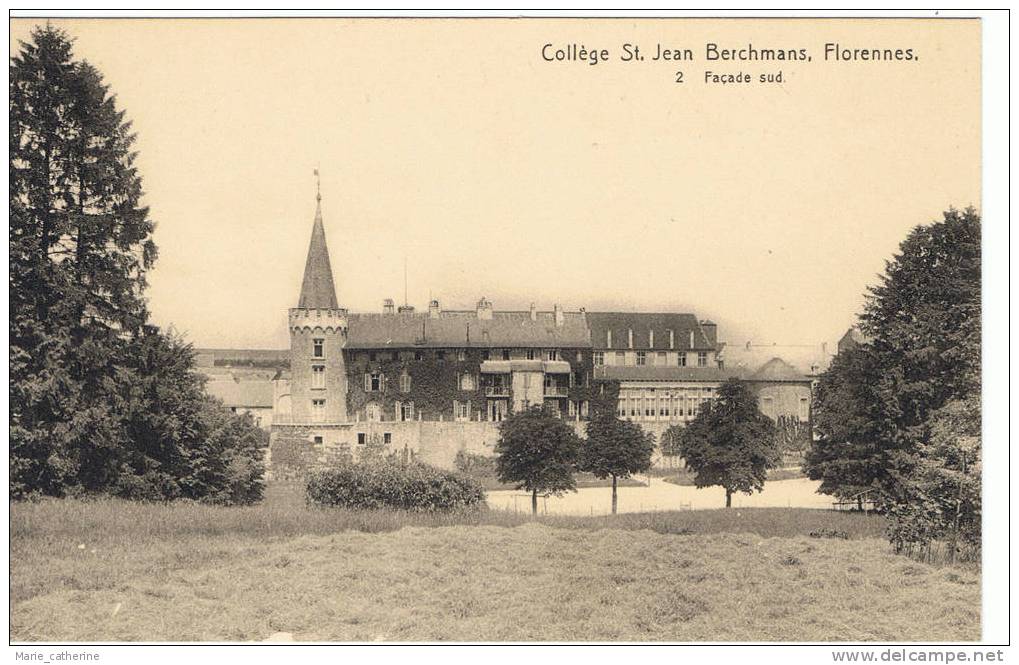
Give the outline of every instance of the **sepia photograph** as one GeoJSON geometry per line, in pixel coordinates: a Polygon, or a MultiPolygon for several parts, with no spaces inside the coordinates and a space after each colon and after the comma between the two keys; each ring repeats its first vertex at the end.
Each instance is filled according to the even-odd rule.
{"type": "Polygon", "coordinates": [[[985,79],[987,18],[977,14],[793,16],[547,15],[76,15],[12,13],[9,24],[9,654],[12,660],[109,660],[94,645],[629,644],[842,644],[814,660],[1001,661],[1008,586],[1007,382],[987,383],[984,310],[998,310],[996,339],[1007,345],[1007,266],[997,265],[990,295],[985,253],[1007,254],[1007,202],[986,203],[985,87],[1008,87],[985,79]],[[982,447],[991,392],[1000,408],[986,474],[982,447]]]}

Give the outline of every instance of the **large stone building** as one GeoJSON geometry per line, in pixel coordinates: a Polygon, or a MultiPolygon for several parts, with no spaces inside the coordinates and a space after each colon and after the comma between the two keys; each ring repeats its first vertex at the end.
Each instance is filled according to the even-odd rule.
{"type": "MultiPolygon", "coordinates": [[[[498,424],[509,412],[541,404],[582,430],[595,400],[618,382],[618,414],[657,434],[690,420],[726,379],[735,376],[752,382],[767,415],[809,420],[810,378],[777,357],[757,368],[726,367],[724,345],[717,340],[717,325],[689,314],[566,311],[557,305],[550,310],[497,311],[485,297],[471,310],[443,310],[436,299],[423,311],[385,299],[377,313],[351,313],[341,306],[336,294],[319,197],[297,306],[289,310],[290,349],[285,358],[267,351],[251,361],[261,372],[273,368],[271,453],[273,473],[281,475],[342,456],[357,457],[367,446],[378,445],[390,451],[411,453],[433,464],[451,466],[458,451],[490,455],[498,436],[498,424]]],[[[206,364],[221,371],[224,364],[244,365],[235,352],[204,350],[206,364]]]]}

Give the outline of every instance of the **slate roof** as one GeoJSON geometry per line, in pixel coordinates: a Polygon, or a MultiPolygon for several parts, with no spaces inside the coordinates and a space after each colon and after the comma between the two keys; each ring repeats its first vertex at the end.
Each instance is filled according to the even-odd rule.
{"type": "Polygon", "coordinates": [[[741,367],[751,371],[758,369],[774,358],[780,358],[802,374],[809,376],[816,376],[827,369],[833,357],[823,345],[783,345],[775,344],[751,345],[732,343],[725,346],[723,357],[726,367],[741,367]]]}
{"type": "Polygon", "coordinates": [[[227,407],[268,408],[273,408],[273,386],[270,380],[248,380],[236,381],[232,379],[219,380],[219,379],[207,381],[206,389],[209,394],[222,400],[227,407]]]}
{"type": "Polygon", "coordinates": [[[633,330],[633,350],[669,350],[669,330],[674,332],[674,350],[710,350],[715,348],[715,344],[709,339],[695,315],[690,313],[591,312],[586,314],[591,333],[592,347],[599,349],[628,349],[628,331],[633,330]],[[612,331],[612,347],[607,346],[607,332],[612,331]],[[650,330],[654,330],[654,347],[650,343],[650,330]],[[690,344],[690,331],[694,333],[694,344],[690,344]]]}
{"type": "Polygon", "coordinates": [[[784,382],[809,383],[810,379],[780,358],[773,358],[754,371],[744,367],[731,367],[719,368],[715,367],[643,366],[600,366],[595,368],[594,378],[614,379],[625,381],[714,382],[721,382],[731,378],[757,382],[784,382]]]}
{"type": "Polygon", "coordinates": [[[692,367],[632,366],[600,366],[595,368],[594,374],[595,378],[612,379],[627,381],[669,381],[698,382],[721,382],[731,378],[745,378],[745,371],[738,369],[707,367],[702,368],[692,367]]]}
{"type": "Polygon", "coordinates": [[[799,383],[810,382],[809,378],[797,370],[791,365],[780,358],[774,357],[750,375],[747,380],[753,381],[776,382],[792,382],[799,383]]]}
{"type": "Polygon", "coordinates": [[[319,197],[303,278],[298,308],[317,309],[337,309],[338,305],[324,229],[321,210],[321,202],[319,197]]]}
{"type": "Polygon", "coordinates": [[[583,312],[563,312],[563,325],[556,326],[553,312],[536,312],[534,321],[528,312],[494,311],[491,320],[480,319],[475,311],[442,311],[436,318],[427,313],[407,313],[397,314],[365,313],[348,315],[347,349],[417,348],[589,348],[591,344],[589,332],[583,312]]]}

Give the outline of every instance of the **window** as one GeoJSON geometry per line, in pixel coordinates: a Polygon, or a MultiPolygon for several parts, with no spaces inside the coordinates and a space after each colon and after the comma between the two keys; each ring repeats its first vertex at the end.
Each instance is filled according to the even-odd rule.
{"type": "Polygon", "coordinates": [[[436,352],[436,359],[440,361],[444,361],[446,356],[446,355],[445,351],[441,350],[440,350],[436,352]]]}
{"type": "Polygon", "coordinates": [[[321,436],[314,436],[313,439],[313,443],[316,445],[322,445],[323,443],[323,437],[321,436]]]}
{"type": "Polygon", "coordinates": [[[400,391],[405,393],[411,391],[411,377],[408,373],[404,372],[400,377],[400,391]]]}
{"type": "Polygon", "coordinates": [[[366,419],[372,422],[380,422],[382,419],[380,406],[376,403],[373,402],[366,405],[365,409],[366,419]]]}
{"type": "Polygon", "coordinates": [[[657,359],[656,364],[660,366],[667,366],[667,352],[657,352],[657,359]]]}
{"type": "Polygon", "coordinates": [[[685,367],[687,363],[686,353],[682,352],[677,354],[677,364],[681,367],[685,367]]]}
{"type": "Polygon", "coordinates": [[[639,366],[643,366],[647,364],[647,355],[646,351],[636,351],[636,364],[639,366]]]}
{"type": "Polygon", "coordinates": [[[414,354],[414,359],[417,361],[421,361],[423,358],[423,352],[419,351],[415,351],[414,354]]]}
{"type": "Polygon", "coordinates": [[[503,349],[502,352],[502,359],[505,360],[510,360],[510,350],[508,349],[503,349]]]}
{"type": "Polygon", "coordinates": [[[707,367],[707,351],[699,351],[698,354],[697,367],[707,367]]]}
{"type": "Polygon", "coordinates": [[[615,365],[620,366],[625,365],[625,352],[621,351],[617,351],[615,354],[615,365]]]}
{"type": "Polygon", "coordinates": [[[528,349],[526,353],[526,358],[529,360],[534,360],[535,356],[534,351],[533,349],[528,349]]]}
{"type": "Polygon", "coordinates": [[[454,418],[458,421],[468,421],[470,418],[470,401],[461,402],[459,401],[453,401],[454,418]]]}
{"type": "Polygon", "coordinates": [[[774,399],[770,396],[764,396],[761,402],[762,406],[761,410],[763,414],[770,417],[774,417],[774,399]]]}
{"type": "Polygon", "coordinates": [[[325,399],[314,399],[312,402],[312,418],[313,422],[323,422],[325,415],[325,399]]]}
{"type": "Polygon", "coordinates": [[[568,407],[568,415],[571,417],[575,417],[577,413],[577,403],[573,400],[569,400],[568,407]]]}
{"type": "Polygon", "coordinates": [[[387,445],[391,444],[392,440],[392,434],[388,432],[383,433],[383,442],[386,446],[387,445]]]}
{"type": "Polygon", "coordinates": [[[668,393],[664,393],[660,396],[659,405],[660,403],[659,412],[660,416],[666,418],[670,416],[670,409],[671,395],[668,393]]]}
{"type": "Polygon", "coordinates": [[[593,364],[596,366],[600,366],[604,365],[604,352],[600,351],[594,351],[593,354],[593,364]]]}
{"type": "Polygon", "coordinates": [[[589,413],[589,402],[586,400],[580,402],[580,417],[587,417],[589,413]]]}
{"type": "Polygon", "coordinates": [[[555,361],[559,359],[558,350],[554,349],[549,349],[547,352],[547,360],[551,361],[555,361]]]}
{"type": "Polygon", "coordinates": [[[806,397],[801,397],[799,401],[799,413],[798,413],[800,421],[805,421],[809,420],[809,399],[806,397]]]}
{"type": "Polygon", "coordinates": [[[621,418],[625,418],[627,414],[626,399],[620,396],[617,403],[617,415],[621,418]]]}
{"type": "Polygon", "coordinates": [[[365,373],[365,392],[381,392],[384,390],[385,378],[381,372],[377,372],[365,373]]]}
{"type": "Polygon", "coordinates": [[[459,349],[457,353],[457,360],[461,362],[466,361],[467,354],[465,349],[459,349]]]}
{"type": "Polygon", "coordinates": [[[366,433],[362,432],[359,432],[358,435],[357,443],[360,445],[365,445],[366,443],[366,433]]]}
{"type": "Polygon", "coordinates": [[[312,365],[312,376],[311,389],[325,389],[325,365],[312,365]]]}
{"type": "Polygon", "coordinates": [[[459,386],[460,390],[467,391],[471,391],[475,390],[475,383],[474,376],[465,372],[464,374],[460,375],[459,386]]]}
{"type": "Polygon", "coordinates": [[[370,352],[369,353],[369,362],[374,362],[377,360],[377,356],[376,352],[372,351],[370,352]]]}
{"type": "Polygon", "coordinates": [[[319,338],[315,338],[313,341],[313,351],[312,355],[316,358],[320,358],[324,357],[324,339],[319,338]]]}
{"type": "Polygon", "coordinates": [[[486,361],[490,359],[490,352],[487,348],[481,352],[481,358],[486,361]]]}
{"type": "Polygon", "coordinates": [[[395,412],[397,421],[414,421],[414,407],[413,402],[395,402],[395,412]]]}
{"type": "Polygon", "coordinates": [[[653,389],[652,389],[647,392],[645,402],[645,416],[652,418],[656,416],[656,406],[655,393],[653,389]]]}

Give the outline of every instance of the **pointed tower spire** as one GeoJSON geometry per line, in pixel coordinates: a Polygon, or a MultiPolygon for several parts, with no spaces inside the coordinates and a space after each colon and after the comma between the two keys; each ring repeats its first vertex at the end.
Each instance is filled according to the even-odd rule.
{"type": "MultiPolygon", "coordinates": [[[[303,279],[298,308],[307,309],[338,309],[338,306],[322,217],[320,184],[317,185],[316,211],[303,279]]],[[[319,171],[315,168],[315,174],[318,182],[319,171]]]]}

